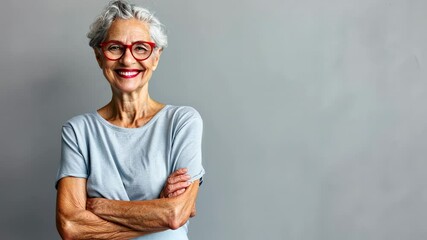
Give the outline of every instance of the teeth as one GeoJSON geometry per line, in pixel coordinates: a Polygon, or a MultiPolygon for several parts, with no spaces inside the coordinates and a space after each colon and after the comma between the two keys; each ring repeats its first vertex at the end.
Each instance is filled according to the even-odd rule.
{"type": "Polygon", "coordinates": [[[119,72],[120,75],[131,76],[135,75],[139,72],[134,71],[130,72],[126,71],[127,72],[119,72]]]}

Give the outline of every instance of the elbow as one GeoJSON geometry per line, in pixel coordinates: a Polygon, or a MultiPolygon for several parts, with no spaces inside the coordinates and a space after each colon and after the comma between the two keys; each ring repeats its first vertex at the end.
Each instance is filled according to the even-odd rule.
{"type": "Polygon", "coordinates": [[[57,228],[58,232],[62,239],[67,240],[77,239],[75,237],[74,231],[70,223],[68,222],[60,222],[62,223],[57,223],[57,228]]]}
{"type": "Polygon", "coordinates": [[[180,219],[171,219],[169,223],[169,228],[172,230],[176,230],[183,226],[187,221],[186,220],[184,221],[180,219]]]}
{"type": "Polygon", "coordinates": [[[69,220],[62,216],[58,215],[57,214],[56,223],[56,227],[58,232],[62,239],[67,240],[69,240],[78,239],[77,235],[78,231],[76,231],[76,229],[72,221],[69,220]]]}
{"type": "Polygon", "coordinates": [[[187,222],[190,217],[190,215],[177,210],[178,209],[173,209],[170,213],[170,215],[168,221],[168,225],[169,229],[175,230],[183,226],[187,222]]]}

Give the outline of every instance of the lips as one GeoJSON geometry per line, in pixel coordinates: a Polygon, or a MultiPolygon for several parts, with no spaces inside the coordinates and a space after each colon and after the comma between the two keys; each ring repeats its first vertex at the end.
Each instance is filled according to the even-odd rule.
{"type": "Polygon", "coordinates": [[[118,69],[114,71],[121,77],[124,78],[133,78],[137,76],[141,71],[142,70],[136,69],[118,69]]]}

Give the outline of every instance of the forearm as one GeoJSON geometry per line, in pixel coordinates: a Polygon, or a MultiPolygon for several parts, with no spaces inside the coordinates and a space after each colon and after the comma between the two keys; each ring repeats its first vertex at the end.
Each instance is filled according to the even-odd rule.
{"type": "Polygon", "coordinates": [[[185,193],[178,197],[141,201],[127,201],[111,200],[99,198],[97,199],[88,199],[87,209],[101,218],[110,222],[116,223],[138,231],[147,232],[155,232],[170,229],[176,229],[182,226],[192,214],[195,204],[198,188],[198,180],[197,183],[193,183],[185,192],[185,193]]]}
{"type": "Polygon", "coordinates": [[[122,225],[135,230],[146,232],[155,232],[170,229],[169,223],[170,219],[170,206],[169,199],[162,199],[143,201],[126,201],[112,200],[100,198],[93,202],[96,207],[88,206],[88,209],[98,216],[106,221],[122,225]]]}
{"type": "Polygon", "coordinates": [[[58,212],[57,215],[57,227],[60,234],[63,239],[128,239],[137,237],[145,235],[146,233],[136,231],[127,227],[103,220],[94,214],[89,211],[85,210],[78,210],[70,214],[58,212]]]}

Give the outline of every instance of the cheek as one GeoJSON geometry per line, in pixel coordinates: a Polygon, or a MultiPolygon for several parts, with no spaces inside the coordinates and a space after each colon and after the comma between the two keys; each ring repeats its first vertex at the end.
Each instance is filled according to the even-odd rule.
{"type": "Polygon", "coordinates": [[[155,70],[156,66],[156,62],[155,58],[150,58],[147,62],[144,67],[153,71],[155,70]]]}
{"type": "Polygon", "coordinates": [[[152,66],[151,61],[146,60],[146,61],[140,63],[141,67],[146,71],[150,71],[152,68],[152,66]]]}
{"type": "Polygon", "coordinates": [[[114,67],[114,63],[110,61],[104,61],[106,60],[102,61],[101,66],[102,64],[102,68],[104,72],[108,72],[113,71],[114,67]]]}
{"type": "Polygon", "coordinates": [[[106,62],[104,62],[102,68],[102,70],[103,74],[108,81],[112,81],[115,77],[115,73],[113,69],[114,69],[113,66],[112,66],[106,62]]]}

